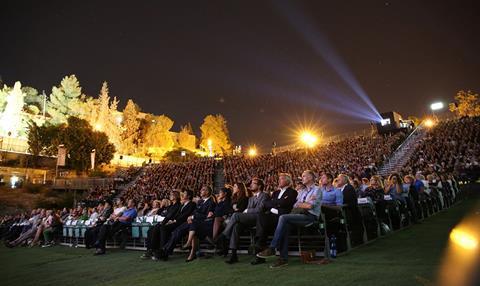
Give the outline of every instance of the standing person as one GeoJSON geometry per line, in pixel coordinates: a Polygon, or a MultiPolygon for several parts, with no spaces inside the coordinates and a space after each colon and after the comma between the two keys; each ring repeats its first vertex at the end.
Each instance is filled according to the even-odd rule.
{"type": "Polygon", "coordinates": [[[288,265],[288,236],[291,228],[295,226],[305,226],[317,221],[320,215],[321,209],[322,192],[315,184],[314,176],[312,171],[306,170],[302,175],[302,180],[306,188],[298,194],[292,213],[281,215],[279,221],[269,248],[257,254],[257,257],[264,259],[275,255],[275,249],[280,250],[280,258],[269,268],[276,268],[288,265]]]}

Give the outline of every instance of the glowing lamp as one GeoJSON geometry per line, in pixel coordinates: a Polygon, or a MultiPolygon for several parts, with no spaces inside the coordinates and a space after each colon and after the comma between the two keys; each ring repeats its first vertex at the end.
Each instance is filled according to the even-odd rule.
{"type": "Polygon", "coordinates": [[[315,135],[311,132],[307,131],[303,131],[305,132],[302,132],[300,138],[301,142],[309,148],[313,147],[318,143],[318,139],[316,135],[315,135]]]}
{"type": "Polygon", "coordinates": [[[435,102],[437,103],[432,103],[430,106],[431,110],[434,111],[439,110],[444,108],[444,106],[443,102],[435,102]]]}
{"type": "Polygon", "coordinates": [[[433,120],[429,118],[424,121],[424,125],[428,128],[432,128],[435,124],[434,120],[433,120]]]}
{"type": "Polygon", "coordinates": [[[248,155],[251,157],[255,157],[257,155],[257,151],[255,147],[251,147],[248,151],[248,155]]]}

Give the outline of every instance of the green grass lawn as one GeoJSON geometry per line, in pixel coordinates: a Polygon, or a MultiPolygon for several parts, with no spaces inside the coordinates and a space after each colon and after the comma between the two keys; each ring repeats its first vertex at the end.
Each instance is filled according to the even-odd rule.
{"type": "Polygon", "coordinates": [[[52,248],[21,248],[9,249],[0,246],[0,285],[159,285],[283,285],[432,285],[442,259],[443,251],[447,243],[449,231],[479,200],[478,198],[463,202],[446,211],[442,212],[418,225],[403,230],[352,251],[327,265],[304,265],[296,258],[291,258],[287,267],[279,269],[269,269],[268,265],[250,266],[251,257],[240,256],[241,262],[233,266],[225,264],[221,258],[202,259],[186,264],[182,255],[175,255],[167,262],[143,261],[139,259],[141,252],[124,250],[110,250],[106,256],[94,257],[91,250],[70,248],[59,246],[52,248]]]}

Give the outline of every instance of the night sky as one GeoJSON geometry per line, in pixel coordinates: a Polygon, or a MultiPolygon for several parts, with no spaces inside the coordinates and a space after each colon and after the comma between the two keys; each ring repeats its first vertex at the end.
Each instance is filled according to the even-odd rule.
{"type": "Polygon", "coordinates": [[[427,112],[430,103],[437,100],[450,101],[459,89],[480,91],[480,19],[477,1],[315,1],[295,2],[254,0],[250,1],[105,1],[1,1],[0,6],[0,76],[8,86],[18,81],[49,93],[53,85],[58,85],[63,75],[76,74],[86,94],[97,97],[103,81],[108,81],[111,94],[119,99],[122,110],[128,98],[132,98],[146,112],[167,115],[175,121],[174,130],[190,121],[197,134],[205,114],[222,113],[227,119],[232,139],[237,144],[258,144],[266,149],[274,139],[280,145],[292,142],[292,129],[306,121],[328,134],[337,134],[368,127],[368,122],[374,113],[335,71],[322,49],[328,46],[358,82],[379,112],[394,110],[405,116],[412,115],[421,116],[427,112]],[[320,43],[320,49],[311,43],[320,43]]]}

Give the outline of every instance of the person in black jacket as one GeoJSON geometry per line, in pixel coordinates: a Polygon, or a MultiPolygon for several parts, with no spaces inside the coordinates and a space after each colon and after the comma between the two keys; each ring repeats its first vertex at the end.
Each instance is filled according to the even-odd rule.
{"type": "Polygon", "coordinates": [[[170,238],[174,230],[179,226],[185,223],[187,219],[194,211],[196,207],[196,203],[192,202],[193,196],[193,192],[190,190],[183,190],[180,194],[180,204],[174,204],[170,207],[168,212],[163,221],[156,226],[156,230],[152,233],[151,246],[152,259],[157,260],[162,257],[162,250],[165,245],[170,238]]]}
{"type": "MultiPolygon", "coordinates": [[[[198,202],[195,210],[192,215],[188,217],[186,222],[177,227],[172,233],[170,238],[163,248],[159,253],[159,255],[164,261],[168,260],[168,256],[172,254],[176,244],[187,234],[192,226],[191,226],[195,221],[195,225],[199,225],[203,221],[211,219],[213,220],[214,213],[213,212],[216,204],[213,198],[211,198],[212,191],[211,187],[207,186],[203,186],[201,190],[200,189],[201,198],[198,202]]],[[[189,261],[194,260],[193,256],[189,261]]]]}
{"type": "MultiPolygon", "coordinates": [[[[170,192],[170,200],[172,204],[166,209],[165,215],[163,221],[158,223],[152,227],[150,227],[147,233],[146,246],[147,250],[140,258],[148,259],[152,257],[153,253],[152,248],[158,249],[159,248],[158,244],[163,245],[165,240],[165,236],[169,233],[165,226],[166,226],[168,222],[174,220],[179,212],[181,205],[180,192],[176,190],[170,192]],[[162,241],[162,231],[163,233],[163,244],[162,241]]],[[[174,224],[169,224],[170,227],[174,224]]]]}
{"type": "MultiPolygon", "coordinates": [[[[273,233],[278,223],[278,220],[281,215],[290,213],[296,201],[297,195],[297,191],[292,188],[292,179],[290,174],[286,173],[279,174],[278,190],[273,193],[270,200],[267,200],[264,205],[264,211],[258,215],[256,223],[256,248],[255,255],[266,248],[267,236],[273,233]]],[[[266,259],[255,257],[255,261],[251,261],[253,265],[264,263],[266,259]]]]}
{"type": "Polygon", "coordinates": [[[87,249],[89,249],[93,247],[96,240],[101,227],[106,221],[109,218],[113,211],[110,202],[106,201],[103,206],[103,208],[100,214],[99,215],[97,220],[92,227],[89,227],[85,232],[85,245],[87,249]]]}
{"type": "Polygon", "coordinates": [[[358,208],[358,201],[356,193],[354,187],[349,183],[349,179],[347,175],[343,174],[339,174],[337,178],[338,183],[337,188],[341,189],[343,194],[343,203],[347,218],[346,218],[351,228],[352,234],[352,243],[359,243],[363,238],[363,229],[361,219],[361,215],[358,208]]]}
{"type": "MultiPolygon", "coordinates": [[[[213,232],[214,224],[215,219],[219,218],[223,218],[226,214],[231,213],[231,190],[227,188],[220,189],[217,199],[212,194],[208,200],[216,203],[214,207],[213,214],[210,211],[206,219],[202,220],[194,219],[192,223],[190,224],[188,240],[184,248],[191,247],[190,253],[186,261],[188,262],[193,261],[196,257],[196,253],[198,249],[199,245],[199,240],[205,239],[208,235],[211,237],[213,232]]],[[[209,188],[205,188],[206,193],[202,193],[202,199],[206,195],[208,195],[209,188]]]]}
{"type": "Polygon", "coordinates": [[[241,213],[247,208],[248,202],[250,196],[248,191],[244,183],[236,182],[233,186],[232,200],[232,204],[233,212],[237,212],[241,213]]]}

